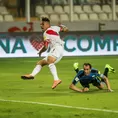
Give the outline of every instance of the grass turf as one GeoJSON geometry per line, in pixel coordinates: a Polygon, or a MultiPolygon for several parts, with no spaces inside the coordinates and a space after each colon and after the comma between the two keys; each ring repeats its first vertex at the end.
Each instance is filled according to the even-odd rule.
{"type": "MultiPolygon", "coordinates": [[[[51,88],[53,81],[52,75],[50,73],[49,69],[45,66],[40,73],[36,76],[34,80],[24,80],[20,79],[20,76],[31,72],[35,66],[36,62],[40,59],[38,58],[1,58],[0,61],[0,99],[11,100],[29,101],[36,102],[50,103],[54,104],[58,104],[76,107],[91,108],[104,109],[109,110],[113,110],[118,111],[118,72],[117,74],[118,68],[117,64],[118,60],[118,56],[92,56],[90,57],[64,57],[57,65],[58,74],[60,78],[61,78],[63,82],[56,89],[52,90],[51,88]],[[73,64],[74,62],[78,62],[80,63],[80,67],[81,69],[84,62],[88,62],[92,64],[94,68],[96,68],[103,72],[105,64],[107,63],[114,67],[116,71],[116,73],[112,74],[114,73],[109,74],[109,80],[111,84],[111,88],[115,91],[112,93],[107,92],[106,88],[103,90],[99,90],[91,85],[90,91],[86,93],[80,93],[69,90],[68,86],[69,86],[72,80],[75,75],[75,73],[73,70],[73,64]]],[[[109,118],[113,117],[116,118],[118,117],[118,113],[113,113],[100,111],[86,110],[79,109],[73,108],[67,108],[52,106],[43,105],[35,104],[15,103],[11,102],[6,102],[0,101],[0,118],[33,118],[43,118],[47,117],[54,118],[66,118],[64,117],[73,118],[102,118],[106,117],[109,118]]],[[[76,85],[80,87],[80,84],[76,85]]]]}

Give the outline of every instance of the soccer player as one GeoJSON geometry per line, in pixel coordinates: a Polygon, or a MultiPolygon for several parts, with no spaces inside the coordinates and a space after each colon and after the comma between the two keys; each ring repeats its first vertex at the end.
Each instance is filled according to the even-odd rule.
{"type": "Polygon", "coordinates": [[[104,72],[104,74],[99,74],[99,71],[96,69],[92,68],[92,65],[89,63],[84,63],[83,65],[83,69],[79,70],[78,65],[79,65],[78,63],[74,63],[74,70],[75,70],[77,74],[74,78],[70,86],[68,87],[71,89],[78,92],[85,92],[89,91],[90,84],[94,84],[92,85],[95,86],[100,89],[103,89],[104,85],[104,83],[105,83],[109,92],[112,92],[113,91],[110,86],[110,84],[108,78],[108,72],[112,72],[114,73],[115,71],[110,65],[106,64],[104,72]],[[76,86],[76,85],[79,81],[80,83],[83,87],[83,89],[81,89],[77,87],[76,86]]]}
{"type": "Polygon", "coordinates": [[[47,56],[38,62],[36,66],[32,72],[31,74],[21,76],[22,79],[34,79],[34,76],[40,72],[43,66],[48,65],[48,66],[50,70],[52,75],[53,75],[54,81],[52,86],[52,90],[53,89],[59,84],[62,82],[59,78],[57,72],[57,70],[55,64],[60,61],[63,56],[64,48],[64,42],[60,37],[59,33],[60,31],[65,32],[69,31],[67,27],[63,25],[55,26],[51,26],[50,24],[50,20],[48,18],[44,17],[43,17],[41,22],[40,24],[41,28],[44,32],[43,34],[44,42],[42,46],[39,51],[39,55],[40,55],[44,52],[49,48],[50,48],[50,50],[47,56]]]}

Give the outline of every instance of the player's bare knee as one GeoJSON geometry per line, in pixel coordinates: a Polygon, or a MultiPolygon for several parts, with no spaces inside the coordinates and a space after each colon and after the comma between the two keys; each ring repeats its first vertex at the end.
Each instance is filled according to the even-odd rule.
{"type": "Polygon", "coordinates": [[[97,87],[101,90],[104,88],[104,85],[101,84],[101,85],[97,87]]]}
{"type": "Polygon", "coordinates": [[[48,65],[47,61],[46,60],[42,60],[38,62],[37,61],[37,65],[39,65],[43,66],[48,65]]]}
{"type": "Polygon", "coordinates": [[[103,90],[103,88],[98,88],[101,90],[103,90]]]}
{"type": "Polygon", "coordinates": [[[48,65],[55,62],[56,60],[56,58],[51,56],[49,56],[47,60],[48,65]]]}

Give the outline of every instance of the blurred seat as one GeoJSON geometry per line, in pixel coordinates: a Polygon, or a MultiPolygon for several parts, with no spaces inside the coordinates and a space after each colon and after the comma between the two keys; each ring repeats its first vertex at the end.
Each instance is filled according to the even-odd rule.
{"type": "Polygon", "coordinates": [[[78,14],[74,13],[76,14],[73,14],[73,21],[79,21],[79,19],[78,14]]]}
{"type": "Polygon", "coordinates": [[[55,5],[61,5],[68,4],[68,1],[66,0],[52,0],[52,4],[55,5]]]}
{"type": "Polygon", "coordinates": [[[42,14],[38,16],[41,17],[39,18],[45,17],[49,18],[49,15],[47,14],[42,14]]]}
{"type": "Polygon", "coordinates": [[[36,15],[45,14],[45,13],[42,6],[36,6],[36,15]]]}
{"type": "Polygon", "coordinates": [[[0,14],[4,14],[2,15],[7,14],[8,14],[8,11],[6,7],[4,6],[0,6],[0,14]]]}
{"type": "Polygon", "coordinates": [[[65,5],[69,3],[69,1],[67,0],[59,0],[61,4],[61,5],[65,5]]]}
{"type": "Polygon", "coordinates": [[[4,21],[13,22],[14,20],[13,16],[9,14],[8,15],[4,15],[4,21]]]}
{"type": "Polygon", "coordinates": [[[59,15],[57,14],[51,14],[50,16],[50,20],[55,22],[59,22],[60,18],[59,20],[59,15]]]}
{"type": "Polygon", "coordinates": [[[95,0],[96,4],[101,4],[101,1],[99,0],[95,0]]]}
{"type": "Polygon", "coordinates": [[[65,5],[64,8],[64,12],[69,14],[70,10],[69,11],[70,7],[67,5],[65,5]]]}
{"type": "Polygon", "coordinates": [[[111,13],[112,11],[110,5],[103,5],[102,7],[102,11],[106,13],[111,13]]]}
{"type": "Polygon", "coordinates": [[[118,13],[118,5],[116,5],[116,13],[118,13]]]}
{"type": "Polygon", "coordinates": [[[100,4],[102,2],[99,0],[87,0],[87,3],[90,4],[100,4]]]}
{"type": "Polygon", "coordinates": [[[79,17],[80,19],[81,20],[89,20],[88,15],[84,13],[82,15],[81,13],[79,17]]]}
{"type": "Polygon", "coordinates": [[[57,5],[63,5],[68,3],[67,0],[53,0],[51,1],[55,1],[55,5],[59,4],[57,5]]]}
{"type": "Polygon", "coordinates": [[[8,5],[6,6],[13,7],[17,7],[18,2],[17,1],[19,0],[0,0],[3,1],[4,6],[6,4],[8,5]]]}
{"type": "Polygon", "coordinates": [[[59,4],[59,0],[53,0],[51,1],[52,5],[56,5],[59,4]]]}
{"type": "Polygon", "coordinates": [[[100,13],[99,16],[99,20],[109,20],[107,14],[105,13],[100,13]]]}
{"type": "Polygon", "coordinates": [[[63,0],[63,4],[66,4],[64,5],[69,4],[69,1],[67,0],[63,0]]]}
{"type": "Polygon", "coordinates": [[[112,13],[109,13],[108,16],[109,20],[112,20],[112,13]]]}
{"type": "Polygon", "coordinates": [[[87,3],[90,4],[95,4],[96,2],[96,0],[87,0],[87,3]]]}
{"type": "Polygon", "coordinates": [[[83,11],[81,6],[79,5],[75,5],[73,11],[75,12],[73,13],[81,14],[79,13],[84,13],[84,11],[83,11]]]}
{"type": "Polygon", "coordinates": [[[86,13],[93,13],[93,12],[90,5],[84,5],[83,7],[83,11],[86,13]]]}
{"type": "Polygon", "coordinates": [[[93,12],[98,13],[103,13],[103,12],[100,5],[93,5],[92,10],[93,8],[93,12]]]}
{"type": "Polygon", "coordinates": [[[3,16],[1,14],[0,16],[0,22],[3,22],[4,20],[3,16]]]}
{"type": "MultiPolygon", "coordinates": [[[[109,20],[112,20],[112,13],[109,13],[108,16],[109,20]]],[[[118,20],[117,13],[116,15],[116,20],[118,20]]]]}
{"type": "Polygon", "coordinates": [[[91,13],[93,14],[89,14],[89,19],[92,20],[99,20],[98,15],[95,13],[91,13]]]}
{"type": "Polygon", "coordinates": [[[56,5],[58,6],[54,6],[54,12],[57,13],[61,14],[65,12],[64,11],[62,7],[63,6],[56,5]]]}
{"type": "Polygon", "coordinates": [[[66,14],[60,14],[60,20],[63,21],[69,21],[69,16],[66,14]]]}
{"type": "Polygon", "coordinates": [[[53,6],[46,5],[48,6],[44,6],[44,10],[46,14],[53,14],[54,12],[53,8],[51,7],[53,6]]]}

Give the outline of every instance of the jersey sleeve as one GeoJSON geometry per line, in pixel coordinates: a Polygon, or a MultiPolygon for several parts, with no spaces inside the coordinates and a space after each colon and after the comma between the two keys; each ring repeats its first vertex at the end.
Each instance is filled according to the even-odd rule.
{"type": "Polygon", "coordinates": [[[57,26],[52,26],[52,27],[56,32],[60,32],[61,31],[61,27],[57,26]]]}
{"type": "Polygon", "coordinates": [[[102,78],[102,80],[105,76],[106,75],[100,74],[97,73],[95,77],[100,78],[102,78]]]}
{"type": "Polygon", "coordinates": [[[48,46],[50,42],[50,35],[46,33],[45,34],[44,36],[43,34],[44,42],[44,46],[47,47],[48,47],[48,46]]]}
{"type": "Polygon", "coordinates": [[[102,79],[106,76],[102,74],[101,74],[99,74],[102,79]]]}
{"type": "Polygon", "coordinates": [[[74,78],[72,82],[72,84],[76,85],[80,80],[80,79],[83,74],[83,70],[80,70],[74,78]]]}
{"type": "Polygon", "coordinates": [[[56,26],[51,26],[51,28],[50,28],[44,33],[43,38],[44,36],[44,41],[51,40],[53,38],[51,37],[59,36],[59,33],[58,33],[60,29],[60,27],[56,26]]]}
{"type": "Polygon", "coordinates": [[[79,79],[77,75],[76,75],[73,80],[72,83],[72,84],[76,85],[79,81],[79,79]]]}
{"type": "Polygon", "coordinates": [[[43,35],[44,41],[48,41],[50,39],[50,35],[46,33],[43,35]]]}
{"type": "Polygon", "coordinates": [[[98,70],[94,68],[92,68],[91,71],[93,73],[98,73],[98,70]]]}

